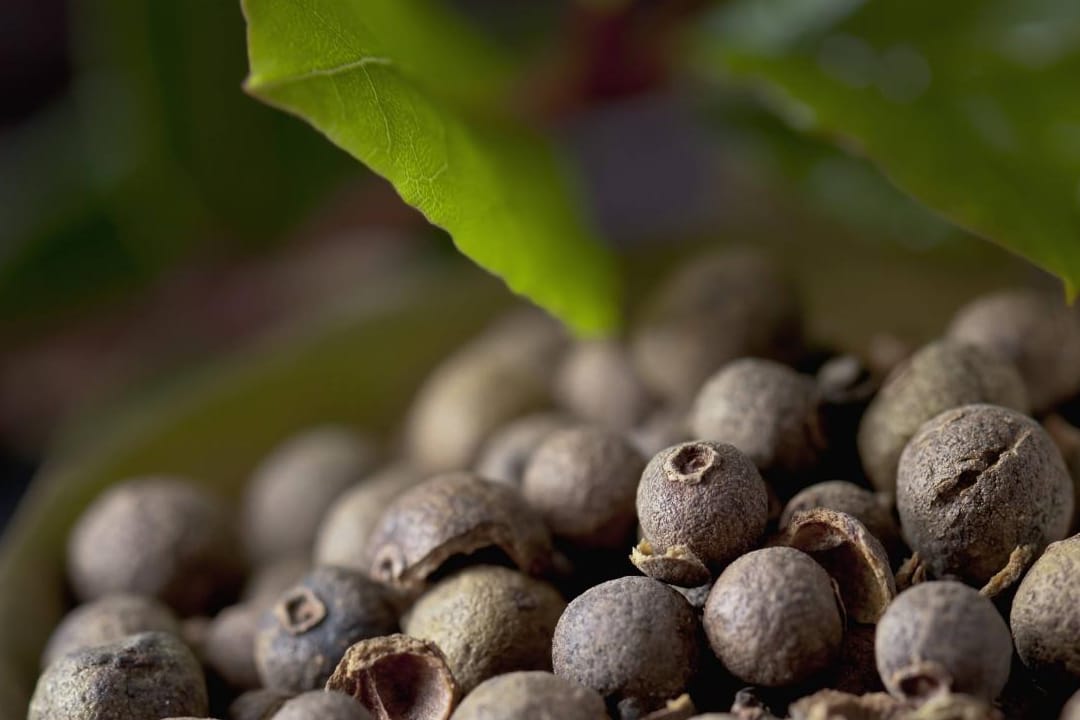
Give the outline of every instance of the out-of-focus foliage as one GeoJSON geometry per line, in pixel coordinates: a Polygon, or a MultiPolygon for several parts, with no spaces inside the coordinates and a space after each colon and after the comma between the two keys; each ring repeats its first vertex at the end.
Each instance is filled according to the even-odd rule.
{"type": "Polygon", "coordinates": [[[1080,4],[1066,0],[957,0],[945,3],[916,0],[865,2],[857,0],[740,0],[722,5],[705,19],[696,63],[715,76],[753,82],[764,99],[798,129],[826,135],[848,149],[871,158],[900,187],[961,226],[1007,246],[1062,277],[1073,295],[1080,284],[1080,67],[1080,4]]]}
{"type": "Polygon", "coordinates": [[[196,249],[240,251],[265,246],[282,235],[355,166],[295,120],[260,105],[239,91],[246,70],[243,17],[237,4],[215,0],[189,0],[178,3],[149,0],[77,0],[71,4],[75,67],[71,93],[11,138],[5,172],[12,176],[0,193],[0,213],[5,217],[4,252],[0,259],[0,316],[26,315],[97,299],[148,280],[196,249]]]}
{"type": "Polygon", "coordinates": [[[304,117],[342,148],[391,181],[405,201],[421,210],[431,222],[448,230],[459,249],[483,267],[502,277],[509,287],[541,305],[583,333],[607,332],[617,323],[618,301],[613,260],[588,229],[571,177],[549,142],[506,115],[505,59],[433,0],[309,0],[287,4],[270,0],[247,0],[244,4],[249,26],[250,92],[272,104],[304,117]]]}

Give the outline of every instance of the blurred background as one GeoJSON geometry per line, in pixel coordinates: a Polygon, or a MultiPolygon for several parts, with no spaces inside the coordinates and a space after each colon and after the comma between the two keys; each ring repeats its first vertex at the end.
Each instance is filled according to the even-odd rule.
{"type": "MultiPolygon", "coordinates": [[[[53,450],[92,432],[118,409],[157,395],[238,349],[315,322],[338,308],[377,301],[388,280],[418,273],[463,273],[485,283],[447,238],[402,203],[391,187],[304,124],[248,98],[240,88],[246,72],[244,22],[235,0],[6,0],[0,8],[0,525],[37,467],[53,450]]],[[[763,243],[805,270],[807,283],[817,284],[819,336],[843,343],[831,305],[849,308],[843,323],[875,324],[874,315],[850,321],[850,307],[872,286],[898,307],[912,304],[908,291],[884,275],[924,267],[923,279],[957,304],[971,295],[968,285],[996,285],[1036,274],[998,249],[949,225],[892,186],[868,162],[796,132],[749,92],[708,90],[681,69],[677,52],[684,29],[707,5],[696,0],[506,2],[506,0],[455,0],[453,4],[522,60],[515,95],[520,115],[550,131],[574,159],[584,179],[585,203],[602,237],[618,249],[628,272],[629,302],[652,280],[656,257],[669,258],[718,240],[763,243]],[[872,260],[884,278],[865,278],[872,260]]],[[[890,322],[896,332],[916,335],[925,328],[890,322]]]]}

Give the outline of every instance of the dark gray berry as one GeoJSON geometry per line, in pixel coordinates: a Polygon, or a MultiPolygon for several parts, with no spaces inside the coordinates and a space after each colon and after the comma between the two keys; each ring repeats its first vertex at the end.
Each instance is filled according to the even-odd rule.
{"type": "Polygon", "coordinates": [[[371,577],[404,588],[418,588],[452,557],[470,555],[482,550],[497,549],[525,573],[540,576],[550,569],[552,552],[550,536],[542,520],[514,487],[481,478],[473,473],[459,472],[439,475],[413,487],[396,498],[382,515],[368,543],[371,577]]]}
{"type": "Polygon", "coordinates": [[[557,431],[548,437],[533,455],[526,469],[522,490],[530,505],[538,511],[554,535],[580,547],[617,549],[626,546],[635,526],[635,494],[646,459],[621,435],[597,428],[581,427],[557,431]]]}
{"type": "Polygon", "coordinates": [[[567,351],[556,373],[554,393],[559,405],[581,420],[614,430],[628,430],[643,420],[655,404],[652,396],[637,374],[627,349],[617,341],[609,340],[580,341],[567,351]]]}
{"type": "Polygon", "coordinates": [[[392,500],[405,491],[421,482],[424,478],[412,468],[404,465],[393,465],[371,475],[339,496],[328,509],[320,524],[316,539],[314,555],[316,564],[347,567],[367,571],[368,552],[367,543],[376,524],[392,500]]]}
{"type": "Polygon", "coordinates": [[[101,495],[85,510],[69,536],[68,549],[68,572],[75,591],[82,600],[89,601],[108,595],[125,593],[149,596],[161,600],[182,615],[192,615],[210,610],[237,590],[243,570],[237,543],[225,508],[217,499],[182,479],[165,477],[151,477],[128,481],[114,486],[101,495]]]}
{"type": "Polygon", "coordinates": [[[556,717],[560,720],[609,720],[603,699],[594,691],[571,680],[562,678],[547,672],[530,671],[503,674],[487,680],[466,696],[452,716],[450,720],[549,720],[556,717]]]}
{"type": "Polygon", "coordinates": [[[801,316],[795,290],[783,271],[767,256],[751,249],[734,249],[692,258],[673,273],[647,302],[632,340],[632,354],[638,373],[649,388],[659,396],[675,403],[685,403],[691,400],[702,384],[716,369],[739,357],[754,356],[792,360],[802,346],[801,316]]]}
{"type": "MultiPolygon", "coordinates": [[[[703,441],[679,444],[665,449],[652,458],[642,474],[637,490],[636,508],[645,542],[639,546],[637,554],[645,547],[650,551],[644,555],[663,555],[674,549],[678,554],[692,556],[714,574],[733,559],[753,548],[761,538],[767,522],[768,498],[765,484],[753,463],[732,445],[703,441]]],[[[635,561],[646,573],[666,582],[675,582],[670,578],[651,573],[635,561]]],[[[707,576],[690,584],[699,585],[708,580],[707,576]]]]}
{"type": "Polygon", "coordinates": [[[1080,534],[1067,539],[1052,543],[1032,566],[1020,584],[1012,603],[1010,623],[1017,652],[1025,664],[1041,676],[1051,680],[1066,680],[1075,684],[1080,678],[1080,555],[1080,534]]]}
{"type": "Polygon", "coordinates": [[[110,595],[77,607],[65,616],[54,630],[42,655],[41,667],[45,668],[60,657],[72,651],[117,642],[130,635],[153,631],[167,632],[179,636],[180,632],[179,622],[169,608],[150,597],[134,595],[110,595]]]}
{"type": "Polygon", "coordinates": [[[504,673],[529,670],[550,670],[552,634],[567,603],[551,585],[510,569],[496,566],[478,566],[466,569],[438,583],[415,603],[403,621],[402,628],[409,635],[433,642],[442,650],[463,693],[467,693],[486,679],[504,673]]]}
{"type": "Polygon", "coordinates": [[[180,715],[205,716],[208,710],[207,691],[201,668],[189,649],[176,637],[170,633],[150,632],[130,636],[116,643],[76,651],[64,656],[49,666],[39,678],[27,715],[28,720],[139,720],[180,715]]]}
{"type": "Polygon", "coordinates": [[[704,628],[713,651],[729,671],[744,682],[770,687],[794,685],[818,675],[838,657],[843,636],[843,619],[830,577],[809,555],[788,547],[773,547],[748,553],[731,563],[714,584],[704,609],[704,628]]]}
{"type": "Polygon", "coordinates": [[[535,451],[551,433],[571,425],[572,421],[563,415],[549,412],[526,415],[512,421],[501,427],[486,441],[475,466],[476,473],[485,478],[509,484],[520,488],[526,466],[535,451]]]}
{"type": "Polygon", "coordinates": [[[253,558],[261,563],[288,555],[310,553],[320,523],[327,510],[342,493],[363,479],[372,470],[376,455],[372,442],[346,428],[329,426],[306,431],[287,440],[271,452],[256,470],[249,484],[243,504],[243,524],[246,544],[253,558]]]}
{"type": "Polygon", "coordinates": [[[933,577],[954,576],[976,586],[984,586],[1002,572],[1010,578],[1005,582],[998,576],[993,585],[1003,587],[1013,582],[1048,543],[1065,537],[1073,514],[1073,488],[1060,453],[1038,422],[1018,412],[991,405],[969,405],[944,412],[922,426],[901,455],[897,481],[897,504],[903,533],[933,577]]]}
{"type": "Polygon", "coordinates": [[[959,310],[953,319],[947,333],[949,337],[959,342],[978,347],[1014,365],[1024,380],[1033,411],[1042,412],[1080,391],[1080,324],[1061,297],[1033,290],[1015,289],[991,294],[978,298],[959,310]]]}
{"type": "Polygon", "coordinates": [[[682,596],[666,585],[647,577],[624,577],[595,586],[573,600],[560,618],[554,634],[552,657],[555,675],[581,683],[610,699],[641,698],[662,701],[680,694],[693,676],[698,663],[700,626],[693,610],[682,596]]]}
{"type": "Polygon", "coordinates": [[[857,440],[863,468],[876,490],[890,494],[895,493],[897,466],[904,447],[923,424],[945,410],[972,403],[990,403],[1024,412],[1028,409],[1027,394],[1022,379],[1011,364],[981,349],[942,339],[926,345],[891,373],[866,411],[859,426],[857,440]]]}
{"type": "Polygon", "coordinates": [[[368,710],[376,720],[447,720],[459,696],[459,688],[442,652],[434,643],[399,634],[394,634],[360,641],[349,648],[328,681],[326,688],[351,696],[368,710]]]}
{"type": "Polygon", "coordinates": [[[1008,628],[991,601],[972,588],[956,581],[930,581],[915,586],[901,593],[888,608],[877,627],[875,650],[877,668],[888,691],[896,697],[922,699],[944,691],[969,694],[991,701],[1000,694],[1009,676],[1012,646],[1008,628]]]}
{"type": "Polygon", "coordinates": [[[819,399],[817,386],[813,379],[776,362],[753,357],[730,362],[708,379],[696,397],[691,414],[691,429],[697,438],[733,445],[749,457],[767,478],[785,478],[812,470],[817,464],[824,449],[825,438],[819,415],[819,399]]]}
{"type": "Polygon", "coordinates": [[[397,626],[397,616],[385,588],[358,571],[324,565],[315,569],[297,585],[283,593],[276,605],[264,612],[260,621],[255,643],[255,661],[263,686],[294,692],[302,692],[322,687],[349,646],[361,640],[394,632],[397,626]]]}
{"type": "Polygon", "coordinates": [[[347,695],[329,691],[317,690],[303,693],[285,702],[271,720],[372,720],[372,717],[364,707],[347,695]]]}
{"type": "Polygon", "coordinates": [[[255,638],[262,610],[261,606],[240,604],[223,609],[210,623],[203,640],[201,650],[202,660],[232,687],[244,690],[260,687],[254,656],[255,638]]]}
{"type": "Polygon", "coordinates": [[[836,480],[818,483],[805,488],[789,500],[780,517],[779,524],[781,529],[786,527],[795,513],[818,508],[824,508],[845,513],[857,519],[879,540],[894,561],[903,555],[903,545],[898,524],[892,513],[890,497],[871,491],[849,482],[836,480]]]}

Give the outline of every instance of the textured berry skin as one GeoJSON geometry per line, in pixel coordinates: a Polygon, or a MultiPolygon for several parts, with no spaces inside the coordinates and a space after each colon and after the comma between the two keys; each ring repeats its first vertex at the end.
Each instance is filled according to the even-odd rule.
{"type": "Polygon", "coordinates": [[[536,450],[552,432],[571,426],[572,421],[559,413],[545,412],[527,415],[507,423],[494,432],[484,445],[475,466],[475,472],[484,478],[509,484],[520,488],[528,462],[536,450]]]}
{"type": "Polygon", "coordinates": [[[643,535],[656,553],[661,554],[675,546],[683,547],[714,573],[756,545],[764,532],[768,513],[768,497],[765,484],[753,463],[732,445],[700,441],[672,446],[655,455],[646,466],[637,489],[637,511],[643,535]]]}
{"type": "Polygon", "coordinates": [[[992,603],[973,588],[954,581],[932,581],[917,585],[901,593],[888,608],[877,627],[875,642],[875,653],[877,668],[888,691],[898,698],[922,698],[946,688],[952,692],[967,694],[991,701],[1001,693],[1009,676],[1012,646],[1008,628],[992,603]]]}
{"type": "Polygon", "coordinates": [[[63,618],[50,637],[42,658],[43,669],[68,652],[116,642],[128,636],[144,632],[161,631],[180,636],[180,625],[174,614],[160,602],[145,596],[120,594],[107,596],[95,601],[78,606],[63,618]]]}
{"type": "Polygon", "coordinates": [[[972,403],[990,403],[1024,412],[1028,411],[1028,398],[1022,379],[1011,364],[981,349],[945,339],[928,344],[891,372],[867,409],[858,428],[857,443],[863,468],[875,488],[882,493],[895,494],[898,461],[905,446],[922,425],[945,410],[972,403]]]}
{"type": "Polygon", "coordinates": [[[772,687],[792,685],[808,680],[824,670],[839,656],[843,634],[843,620],[829,575],[807,554],[788,547],[774,547],[748,553],[735,561],[720,575],[710,592],[704,611],[705,631],[713,651],[730,672],[747,683],[772,687]]]}
{"type": "Polygon", "coordinates": [[[556,717],[560,720],[608,720],[609,716],[602,698],[595,692],[575,682],[541,671],[507,673],[491,678],[480,685],[466,697],[451,716],[451,720],[549,720],[556,717]]]}
{"type": "Polygon", "coordinates": [[[271,720],[374,720],[364,707],[347,695],[329,691],[316,690],[303,693],[285,702],[271,720]]]}
{"type": "Polygon", "coordinates": [[[634,446],[619,433],[592,427],[576,427],[553,432],[535,452],[525,471],[523,492],[530,505],[535,508],[555,536],[582,547],[620,549],[627,543],[636,522],[635,495],[645,460],[634,446]]]}
{"type": "Polygon", "coordinates": [[[680,695],[693,676],[699,660],[700,626],[692,608],[678,592],[655,580],[644,577],[625,577],[603,583],[588,590],[570,603],[558,622],[553,639],[552,659],[555,675],[581,683],[610,699],[639,698],[665,700],[680,695]]]}
{"type": "Polygon", "coordinates": [[[137,720],[183,715],[204,717],[208,709],[207,691],[201,668],[191,651],[173,634],[149,632],[128,637],[116,643],[81,650],[65,655],[47,668],[38,681],[27,716],[28,720],[137,720]]]}
{"type": "Polygon", "coordinates": [[[708,379],[695,399],[689,424],[696,438],[734,445],[752,460],[764,476],[771,479],[790,477],[814,469],[824,451],[825,437],[818,410],[819,399],[817,385],[813,379],[776,362],[755,358],[744,358],[727,364],[708,379]]]}
{"type": "Polygon", "coordinates": [[[1080,534],[1051,544],[1032,566],[1020,584],[1012,604],[1010,622],[1016,648],[1025,665],[1053,680],[1069,678],[1074,684],[1080,677],[1080,645],[1077,641],[1080,636],[1080,534]]]}
{"type": "Polygon", "coordinates": [[[904,553],[899,526],[892,514],[890,497],[858,486],[849,482],[837,480],[817,483],[802,490],[789,500],[780,517],[779,524],[781,529],[786,527],[795,513],[820,508],[846,513],[861,522],[882,544],[892,558],[897,559],[904,553]]]}
{"type": "Polygon", "coordinates": [[[349,646],[361,640],[394,632],[397,626],[397,616],[384,587],[359,572],[331,566],[323,566],[315,569],[297,585],[283,593],[276,605],[263,613],[255,639],[255,660],[260,680],[265,687],[299,693],[322,687],[349,646]]]}
{"type": "Polygon", "coordinates": [[[903,534],[934,577],[952,575],[980,588],[1010,564],[1010,557],[1019,548],[1031,560],[1050,542],[1064,538],[1073,515],[1073,487],[1060,453],[1040,424],[1016,411],[989,405],[969,405],[944,412],[922,426],[902,453],[898,472],[897,503],[903,534]]]}

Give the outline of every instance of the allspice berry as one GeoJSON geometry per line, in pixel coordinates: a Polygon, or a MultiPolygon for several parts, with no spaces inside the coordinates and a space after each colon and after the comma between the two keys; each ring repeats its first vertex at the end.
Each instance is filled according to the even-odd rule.
{"type": "Polygon", "coordinates": [[[404,588],[417,588],[454,556],[468,556],[483,550],[498,550],[518,568],[529,575],[542,575],[550,569],[552,550],[550,537],[544,523],[516,489],[505,484],[487,480],[467,471],[437,475],[399,495],[383,513],[369,540],[370,572],[372,578],[404,588]]]}
{"type": "Polygon", "coordinates": [[[180,628],[178,620],[169,608],[153,598],[136,595],[109,595],[77,607],[66,615],[53,631],[43,652],[41,665],[43,669],[67,653],[92,647],[117,642],[128,636],[144,632],[159,631],[179,636],[180,628]]]}
{"type": "Polygon", "coordinates": [[[321,565],[334,565],[367,571],[368,553],[367,543],[376,524],[392,500],[406,490],[420,483],[424,478],[412,468],[400,464],[387,467],[366,478],[339,496],[328,509],[321,522],[317,534],[314,553],[315,563],[321,565]]]}
{"type": "Polygon", "coordinates": [[[923,425],[904,450],[900,460],[897,482],[897,504],[903,533],[933,577],[954,576],[978,587],[992,583],[998,590],[1013,583],[1048,543],[1065,537],[1073,514],[1073,487],[1060,453],[1038,422],[1016,411],[990,405],[969,405],[944,412],[923,425]]]}
{"type": "Polygon", "coordinates": [[[532,456],[526,469],[522,489],[527,502],[537,510],[555,536],[579,547],[616,549],[625,546],[633,532],[636,519],[635,496],[645,459],[621,434],[593,427],[579,427],[557,431],[548,437],[532,456]]]}
{"type": "Polygon", "coordinates": [[[969,586],[953,581],[927,581],[900,593],[886,611],[877,627],[875,649],[877,668],[888,691],[896,697],[904,699],[924,699],[944,691],[973,695],[991,701],[1000,694],[1008,679],[1012,653],[1012,643],[1008,628],[991,601],[969,586]]]}
{"type": "Polygon", "coordinates": [[[550,585],[508,568],[493,566],[477,566],[468,568],[441,581],[420,597],[403,620],[402,628],[408,635],[433,642],[442,650],[463,693],[468,693],[483,681],[496,675],[516,671],[551,669],[551,647],[553,633],[566,604],[558,592],[550,585]]]}
{"type": "Polygon", "coordinates": [[[660,397],[677,404],[689,402],[709,375],[729,361],[746,356],[766,357],[786,361],[793,360],[802,347],[802,319],[796,291],[783,270],[767,255],[751,249],[728,249],[707,255],[693,257],[669,276],[646,303],[632,339],[631,351],[638,373],[647,386],[660,397]]]}
{"type": "Polygon", "coordinates": [[[225,507],[214,497],[182,479],[167,477],[147,477],[116,484],[101,495],[83,512],[68,538],[68,573],[77,595],[84,602],[119,593],[143,595],[159,599],[183,616],[208,612],[235,593],[241,580],[243,566],[239,559],[238,546],[225,507]]]}
{"type": "Polygon", "coordinates": [[[330,691],[316,690],[303,693],[285,702],[271,720],[372,720],[372,717],[364,707],[347,695],[330,691]]]}
{"type": "Polygon", "coordinates": [[[563,415],[552,412],[541,412],[523,416],[507,423],[495,431],[484,444],[474,468],[477,474],[488,479],[506,483],[520,488],[527,463],[535,451],[551,433],[571,425],[572,421],[563,415]]]}
{"type": "Polygon", "coordinates": [[[631,430],[628,435],[631,441],[645,457],[651,457],[666,448],[693,439],[687,426],[685,408],[670,406],[657,409],[631,430]]]}
{"type": "Polygon", "coordinates": [[[986,295],[972,301],[957,312],[947,332],[948,337],[958,342],[977,347],[1015,366],[1026,385],[1032,408],[1037,414],[1047,410],[1080,390],[1080,323],[1060,295],[1024,289],[1012,289],[986,295]]]}
{"type": "Polygon", "coordinates": [[[360,641],[349,648],[328,680],[326,688],[352,697],[369,711],[376,720],[448,720],[460,694],[458,686],[439,647],[432,643],[405,635],[393,634],[360,641]]]}
{"type": "Polygon", "coordinates": [[[573,681],[542,671],[509,672],[488,679],[468,694],[451,716],[451,720],[547,720],[556,716],[561,720],[608,720],[609,716],[602,698],[596,692],[573,681]]]}
{"type": "Polygon", "coordinates": [[[898,523],[892,514],[890,497],[845,481],[835,480],[813,484],[803,489],[789,500],[780,517],[779,524],[780,529],[786,528],[795,513],[818,508],[823,508],[845,513],[855,518],[882,543],[891,558],[898,561],[904,552],[898,523]]]}
{"type": "Polygon", "coordinates": [[[172,633],[149,632],[130,636],[118,642],[75,651],[63,656],[47,668],[39,678],[29,707],[28,720],[99,720],[103,718],[158,718],[185,714],[202,717],[208,712],[207,692],[202,670],[191,651],[172,633]]]}
{"type": "Polygon", "coordinates": [[[255,639],[255,660],[260,680],[264,686],[293,692],[302,692],[322,687],[349,646],[360,640],[395,632],[397,624],[396,613],[386,589],[360,572],[332,566],[322,566],[316,568],[297,585],[283,593],[277,604],[263,613],[255,639]]]}
{"type": "Polygon", "coordinates": [[[258,688],[260,684],[254,657],[255,638],[262,609],[258,605],[240,604],[226,608],[218,613],[210,623],[203,641],[201,651],[204,662],[232,687],[244,690],[258,688]]]}
{"type": "Polygon", "coordinates": [[[1024,663],[1041,677],[1054,681],[1064,681],[1076,684],[1080,679],[1080,544],[1080,534],[1052,543],[1032,566],[1020,584],[1012,603],[1010,623],[1017,652],[1024,663]]]}
{"type": "Polygon", "coordinates": [[[1028,400],[1023,381],[1012,365],[982,349],[947,340],[939,340],[925,346],[889,374],[879,392],[867,409],[858,428],[857,442],[863,469],[877,491],[895,494],[897,466],[904,447],[923,424],[945,410],[972,403],[990,403],[1024,412],[1028,411],[1028,400]]]}
{"type": "MultiPolygon", "coordinates": [[[[663,573],[649,572],[649,557],[667,554],[670,549],[680,556],[691,556],[707,569],[707,573],[716,573],[732,560],[753,548],[761,538],[767,522],[768,498],[766,486],[752,461],[732,445],[705,441],[696,441],[669,447],[652,458],[642,474],[637,490],[636,508],[645,542],[639,545],[631,557],[643,572],[662,581],[682,584],[663,573]]],[[[708,581],[708,575],[689,584],[698,585],[708,581]]]]}
{"type": "Polygon", "coordinates": [[[566,352],[555,376],[554,394],[559,405],[583,421],[616,430],[628,430],[644,419],[654,404],[651,394],[638,376],[627,349],[619,342],[612,340],[579,341],[566,352]]]}
{"type": "Polygon", "coordinates": [[[789,547],[773,547],[751,552],[732,562],[717,579],[706,602],[703,619],[706,635],[715,654],[732,674],[747,683],[769,687],[794,685],[810,679],[825,670],[839,656],[843,635],[842,611],[829,576],[809,555],[789,547]]]}
{"type": "Polygon", "coordinates": [[[819,414],[819,395],[814,379],[773,361],[755,358],[744,358],[727,364],[708,379],[696,397],[691,414],[691,428],[695,436],[701,439],[734,445],[753,461],[764,476],[770,479],[791,477],[814,469],[824,451],[825,437],[819,414]]]}
{"type": "Polygon", "coordinates": [[[683,597],[670,587],[648,577],[625,577],[606,582],[589,589],[570,603],[559,620],[553,639],[552,661],[555,675],[583,684],[615,702],[628,698],[650,699],[662,702],[683,692],[696,671],[699,659],[700,625],[694,611],[683,597]]]}
{"type": "Polygon", "coordinates": [[[239,695],[230,703],[228,710],[228,720],[271,720],[284,703],[293,697],[292,693],[266,688],[250,690],[239,695]]]}
{"type": "Polygon", "coordinates": [[[245,542],[252,557],[261,563],[288,555],[310,553],[319,525],[326,511],[342,493],[363,479],[373,468],[376,455],[373,442],[345,427],[327,426],[309,430],[285,440],[262,461],[250,481],[242,507],[245,542]]]}

